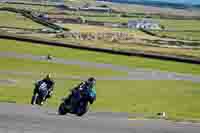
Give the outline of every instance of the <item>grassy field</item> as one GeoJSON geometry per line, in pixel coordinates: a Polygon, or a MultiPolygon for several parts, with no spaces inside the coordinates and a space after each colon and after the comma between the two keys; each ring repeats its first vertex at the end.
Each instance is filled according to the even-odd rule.
{"type": "Polygon", "coordinates": [[[178,32],[174,31],[176,32],[161,31],[153,31],[153,33],[155,33],[162,37],[170,37],[182,40],[191,40],[200,41],[200,31],[196,32],[195,31],[193,32],[185,32],[179,31],[181,32],[177,31],[178,32]]]}
{"type": "Polygon", "coordinates": [[[20,9],[35,10],[35,11],[48,12],[56,9],[55,8],[55,7],[46,6],[34,5],[30,5],[16,4],[9,4],[11,3],[7,4],[8,3],[1,4],[0,2],[0,7],[10,7],[20,9]]]}
{"type": "Polygon", "coordinates": [[[130,4],[113,3],[107,3],[107,5],[118,11],[126,12],[131,13],[137,13],[154,14],[159,14],[172,15],[189,16],[199,16],[199,10],[191,9],[187,10],[186,8],[186,10],[182,9],[174,9],[169,7],[169,8],[167,7],[163,8],[163,7],[147,6],[142,5],[130,4]]]}
{"type": "Polygon", "coordinates": [[[59,57],[69,59],[76,59],[86,61],[98,62],[105,63],[109,63],[118,65],[122,65],[135,68],[144,68],[160,70],[165,71],[169,71],[183,73],[188,73],[200,75],[200,69],[199,65],[183,63],[174,62],[170,61],[164,61],[153,59],[148,59],[136,57],[132,57],[102,53],[95,52],[89,51],[84,51],[67,48],[56,47],[41,45],[35,45],[31,43],[17,41],[7,40],[0,39],[0,51],[14,52],[21,53],[27,53],[35,55],[46,55],[50,53],[51,54],[56,57],[59,57]]]}
{"type": "Polygon", "coordinates": [[[178,39],[193,40],[200,40],[200,21],[198,20],[176,20],[160,19],[156,19],[158,20],[154,20],[158,22],[165,27],[166,30],[176,30],[173,32],[167,32],[163,31],[159,32],[154,32],[160,35],[161,36],[163,36],[174,37],[178,39]],[[184,30],[190,30],[191,32],[184,32],[184,30]],[[195,32],[192,32],[193,30],[195,32]]]}
{"type": "Polygon", "coordinates": [[[34,61],[27,59],[23,59],[5,58],[1,58],[0,56],[0,60],[2,64],[0,67],[1,70],[8,71],[12,71],[21,72],[26,71],[24,72],[41,73],[46,73],[51,72],[56,74],[54,75],[61,75],[66,76],[64,75],[71,76],[75,75],[78,76],[93,76],[91,75],[98,76],[120,76],[118,75],[125,76],[123,75],[127,76],[127,74],[126,72],[122,72],[114,71],[111,69],[102,69],[86,67],[81,66],[77,65],[71,65],[57,64],[51,63],[47,61],[34,61]]]}
{"type": "MultiPolygon", "coordinates": [[[[199,20],[178,20],[172,19],[174,20],[168,19],[159,19],[155,18],[154,21],[159,23],[164,26],[165,26],[166,29],[179,30],[200,30],[200,25],[199,20]]],[[[6,12],[1,13],[0,11],[0,18],[5,18],[0,23],[0,25],[5,26],[12,26],[24,28],[33,28],[44,27],[40,25],[35,23],[28,19],[26,19],[19,15],[17,15],[18,18],[16,19],[16,14],[10,12],[8,16],[6,12]],[[14,21],[17,23],[10,23],[14,21]]],[[[107,14],[91,13],[81,13],[85,18],[86,20],[90,20],[106,22],[128,22],[128,20],[134,20],[139,18],[133,17],[117,17],[116,15],[112,17],[111,15],[109,18],[108,13],[106,17],[105,15],[107,14]]],[[[164,35],[171,37],[177,37],[177,39],[194,40],[200,40],[199,38],[200,32],[173,32],[160,32],[157,34],[164,35]]],[[[21,8],[32,9],[40,11],[49,11],[54,12],[56,9],[53,7],[32,6],[26,5],[5,4],[1,4],[0,7],[14,7],[21,8]]],[[[65,27],[70,28],[74,30],[78,30],[84,32],[91,31],[101,31],[102,27],[86,26],[80,25],[66,24],[65,27]]],[[[109,30],[117,31],[130,32],[130,30],[126,29],[107,28],[103,28],[102,32],[103,31],[111,31],[109,30]]],[[[146,38],[152,38],[152,36],[147,35],[138,31],[134,31],[134,33],[137,37],[137,35],[142,36],[146,38]]],[[[77,13],[76,12],[75,17],[81,15],[77,13]]],[[[75,5],[81,1],[76,1],[75,5]]],[[[139,17],[144,18],[144,15],[139,17]]],[[[85,1],[84,1],[80,3],[85,3],[85,1]]]]}
{"type": "MultiPolygon", "coordinates": [[[[83,46],[90,46],[100,48],[109,48],[117,50],[138,50],[148,52],[153,52],[158,53],[175,55],[184,56],[196,57],[196,58],[200,57],[200,50],[198,49],[189,49],[171,48],[167,48],[155,46],[148,45],[151,44],[150,42],[145,45],[146,44],[141,44],[134,41],[131,42],[127,41],[111,42],[111,38],[107,38],[107,41],[101,40],[92,40],[94,41],[88,40],[78,40],[74,38],[61,38],[53,37],[49,35],[41,34],[28,34],[25,36],[29,36],[29,37],[33,36],[39,38],[55,41],[58,41],[66,43],[70,43],[79,44],[83,46]]],[[[133,35],[135,37],[139,38],[143,38],[148,35],[146,35],[143,33],[139,31],[130,31],[129,35],[133,35]],[[141,35],[144,34],[144,36],[141,35]]],[[[87,28],[88,32],[94,33],[92,31],[96,32],[91,28],[90,30],[88,29],[87,28]]],[[[81,31],[81,33],[85,32],[87,31],[81,31]]],[[[80,31],[78,29],[74,31],[80,31]]],[[[102,33],[103,31],[104,30],[99,31],[102,33]]],[[[152,39],[154,39],[153,36],[152,39]]],[[[114,32],[116,31],[111,31],[114,32]]],[[[105,30],[107,30],[106,28],[105,30]]]]}
{"type": "MultiPolygon", "coordinates": [[[[154,21],[164,26],[166,30],[179,30],[181,31],[169,32],[162,31],[157,33],[162,36],[163,35],[171,37],[176,37],[177,39],[194,40],[200,40],[200,36],[199,38],[200,32],[200,21],[198,20],[179,20],[161,19],[151,19],[154,21]],[[195,31],[193,32],[180,32],[183,31],[186,30],[195,31]]],[[[65,24],[64,27],[70,28],[76,31],[80,31],[85,32],[89,31],[96,32],[103,32],[113,30],[111,31],[116,31],[131,32],[131,30],[125,29],[126,28],[121,29],[117,28],[105,28],[99,27],[98,29],[98,26],[89,26],[73,24],[65,24]],[[103,29],[101,30],[99,30],[99,28],[103,29]]],[[[120,17],[85,17],[86,20],[98,21],[103,22],[120,22],[120,23],[124,22],[128,22],[130,20],[134,20],[138,18],[130,17],[126,18],[120,17]]],[[[149,35],[149,36],[144,33],[141,33],[140,31],[136,30],[132,30],[132,34],[133,33],[135,33],[137,36],[140,32],[139,36],[140,35],[146,38],[151,38],[153,37],[149,35]]]]}
{"type": "Polygon", "coordinates": [[[103,48],[111,48],[117,50],[136,50],[148,52],[159,53],[173,55],[183,56],[187,56],[199,58],[200,56],[200,50],[198,49],[188,49],[170,48],[165,48],[152,46],[148,46],[140,44],[134,43],[115,43],[109,42],[97,41],[93,42],[89,41],[74,41],[74,40],[70,42],[78,43],[77,42],[82,44],[80,45],[89,46],[93,46],[103,48]]]}
{"type": "MultiPolygon", "coordinates": [[[[163,19],[162,19],[153,18],[149,20],[152,20],[162,25],[167,29],[176,30],[200,30],[200,20],[183,20],[167,19],[163,19]]],[[[104,22],[104,21],[107,22],[128,22],[130,20],[138,20],[139,18],[131,17],[85,17],[86,20],[90,20],[104,22]]],[[[141,17],[142,20],[144,18],[142,17],[141,17]]],[[[148,19],[147,17],[146,19],[148,19]]]]}
{"type": "Polygon", "coordinates": [[[22,15],[10,12],[4,11],[0,11],[0,26],[18,27],[21,28],[36,29],[43,28],[45,27],[41,25],[37,23],[36,23],[29,19],[22,16],[22,15]]]}
{"type": "MultiPolygon", "coordinates": [[[[85,25],[79,24],[62,24],[64,27],[69,28],[73,31],[81,32],[85,33],[84,32],[88,33],[87,32],[97,33],[100,32],[100,33],[105,32],[126,32],[126,31],[130,32],[132,31],[128,29],[114,28],[113,28],[98,26],[85,25]]],[[[133,31],[131,32],[133,33],[135,32],[133,31]]]]}
{"type": "Polygon", "coordinates": [[[85,17],[86,20],[95,21],[106,22],[121,23],[127,23],[129,19],[130,20],[134,20],[138,18],[131,18],[117,17],[87,17],[89,16],[85,17]]]}
{"type": "MultiPolygon", "coordinates": [[[[138,113],[142,113],[146,116],[154,116],[157,112],[161,112],[165,111],[169,119],[199,119],[200,117],[199,111],[200,111],[199,105],[200,95],[199,91],[200,85],[199,83],[195,83],[184,81],[118,81],[117,85],[115,81],[97,81],[97,101],[90,107],[94,111],[106,111],[121,112],[138,113]]],[[[30,104],[30,99],[32,95],[33,83],[37,80],[43,78],[39,75],[31,76],[21,76],[1,74],[0,79],[9,79],[16,80],[16,84],[8,85],[4,84],[0,84],[0,101],[8,102],[12,102],[30,104]]],[[[56,84],[55,88],[55,92],[52,98],[47,101],[49,102],[43,106],[53,107],[57,108],[61,101],[59,100],[63,97],[68,95],[70,89],[76,85],[81,81],[79,80],[73,80],[59,79],[59,76],[55,78],[56,84]]]]}
{"type": "Polygon", "coordinates": [[[164,25],[166,29],[177,30],[200,30],[200,20],[178,20],[162,19],[155,19],[155,21],[156,21],[163,25],[163,27],[164,25]]]}
{"type": "Polygon", "coordinates": [[[146,38],[153,39],[157,37],[154,37],[143,32],[138,30],[134,30],[126,28],[112,28],[108,27],[96,26],[87,25],[75,24],[62,24],[63,27],[71,29],[73,31],[84,33],[114,33],[118,32],[127,33],[132,36],[142,38],[146,38]]]}
{"type": "Polygon", "coordinates": [[[95,17],[95,15],[91,16],[85,16],[84,18],[87,20],[97,21],[104,22],[112,22],[125,23],[123,22],[127,23],[130,20],[136,20],[141,19],[139,18],[144,19],[149,19],[154,21],[162,25],[167,29],[176,30],[200,30],[200,20],[182,20],[170,19],[166,19],[150,18],[140,17],[140,18],[132,17],[126,17],[110,16],[111,17],[107,16],[101,16],[95,17]]]}
{"type": "MultiPolygon", "coordinates": [[[[150,14],[148,13],[159,14],[157,13],[173,15],[192,16],[199,16],[199,14],[198,10],[193,9],[187,10],[180,9],[164,8],[150,6],[146,6],[133,4],[129,4],[113,3],[107,3],[97,2],[94,0],[65,0],[65,4],[67,5],[74,6],[76,7],[86,5],[84,4],[89,3],[94,6],[98,6],[104,4],[105,4],[114,9],[118,11],[128,12],[135,13],[143,13],[150,14]]],[[[27,0],[24,2],[31,2],[33,1],[27,0]]],[[[10,3],[9,5],[11,5],[10,3]]],[[[12,5],[14,5],[13,3],[12,5]]]]}

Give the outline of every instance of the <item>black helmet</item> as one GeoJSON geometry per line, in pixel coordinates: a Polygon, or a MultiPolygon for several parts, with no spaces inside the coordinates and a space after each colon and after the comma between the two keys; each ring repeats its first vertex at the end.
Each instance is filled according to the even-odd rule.
{"type": "Polygon", "coordinates": [[[86,83],[87,85],[91,86],[92,85],[93,86],[95,84],[96,80],[94,77],[90,77],[90,79],[89,77],[86,83]]]}
{"type": "Polygon", "coordinates": [[[90,82],[93,82],[97,80],[93,77],[92,77],[88,78],[89,83],[90,82]]]}
{"type": "Polygon", "coordinates": [[[97,80],[93,77],[90,77],[90,79],[89,77],[87,81],[90,82],[95,82],[97,80]]]}
{"type": "Polygon", "coordinates": [[[46,79],[51,79],[51,74],[50,73],[46,75],[46,79]]]}

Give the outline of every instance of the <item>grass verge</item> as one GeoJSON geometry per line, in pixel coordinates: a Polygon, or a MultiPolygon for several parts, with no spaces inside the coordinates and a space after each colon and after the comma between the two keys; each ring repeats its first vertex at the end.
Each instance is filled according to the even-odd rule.
{"type": "Polygon", "coordinates": [[[0,39],[0,51],[7,52],[27,53],[35,55],[43,55],[52,54],[53,56],[67,59],[74,60],[72,59],[78,60],[96,62],[104,63],[108,63],[118,65],[120,65],[137,68],[144,68],[158,70],[175,72],[182,73],[187,73],[199,75],[200,73],[200,69],[199,65],[193,64],[182,63],[170,61],[165,61],[153,59],[149,59],[137,57],[130,57],[126,56],[103,53],[88,51],[78,50],[74,49],[57,47],[41,45],[36,45],[32,43],[24,42],[9,40],[0,39]]]}
{"type": "Polygon", "coordinates": [[[199,58],[200,56],[200,49],[188,49],[176,48],[170,47],[172,48],[161,47],[155,46],[151,46],[148,44],[140,44],[136,42],[137,43],[131,42],[120,42],[114,43],[116,42],[102,41],[94,41],[92,42],[88,40],[80,40],[70,39],[67,41],[62,40],[67,43],[68,42],[76,44],[80,44],[84,46],[87,46],[101,48],[107,48],[115,50],[119,50],[134,51],[142,51],[150,53],[156,53],[165,54],[181,56],[186,57],[192,57],[199,58]]]}
{"type": "Polygon", "coordinates": [[[180,31],[181,32],[177,31],[172,32],[164,31],[153,31],[153,33],[155,33],[160,36],[163,37],[167,37],[174,38],[182,40],[189,40],[196,41],[200,41],[200,36],[199,38],[200,34],[200,31],[195,31],[195,29],[192,33],[192,31],[188,32],[180,31]]]}

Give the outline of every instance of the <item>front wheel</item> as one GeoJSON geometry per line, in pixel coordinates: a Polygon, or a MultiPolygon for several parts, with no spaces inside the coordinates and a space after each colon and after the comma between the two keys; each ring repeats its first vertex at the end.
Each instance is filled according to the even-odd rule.
{"type": "Polygon", "coordinates": [[[34,105],[36,104],[37,94],[36,94],[34,95],[33,95],[31,100],[31,104],[34,105]]]}
{"type": "Polygon", "coordinates": [[[42,97],[38,95],[36,99],[36,105],[37,103],[40,107],[41,106],[43,105],[43,101],[42,97]]]}
{"type": "Polygon", "coordinates": [[[88,112],[89,108],[89,106],[87,102],[85,103],[81,103],[83,104],[80,108],[76,115],[80,117],[84,115],[84,114],[88,112]]]}
{"type": "Polygon", "coordinates": [[[62,103],[61,103],[58,110],[58,114],[61,115],[66,115],[68,112],[66,108],[65,110],[65,106],[64,102],[62,103]]]}

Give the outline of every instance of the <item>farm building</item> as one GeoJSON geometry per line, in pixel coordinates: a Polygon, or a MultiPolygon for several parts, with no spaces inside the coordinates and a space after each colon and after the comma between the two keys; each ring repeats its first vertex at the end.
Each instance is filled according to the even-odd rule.
{"type": "Polygon", "coordinates": [[[161,29],[160,25],[158,23],[154,22],[151,20],[131,20],[129,21],[128,22],[128,28],[136,29],[140,29],[140,28],[144,29],[159,30],[161,29]]]}

